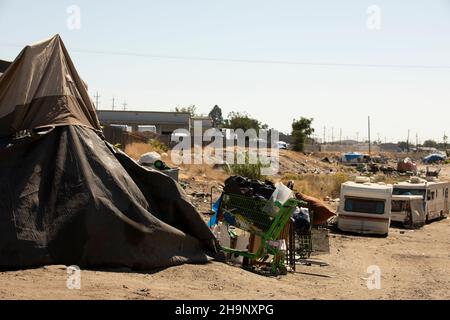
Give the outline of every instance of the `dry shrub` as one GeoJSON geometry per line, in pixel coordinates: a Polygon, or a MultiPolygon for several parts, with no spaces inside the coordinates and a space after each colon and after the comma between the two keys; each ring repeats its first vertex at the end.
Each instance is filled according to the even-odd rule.
{"type": "Polygon", "coordinates": [[[194,178],[197,180],[205,180],[213,182],[214,181],[222,183],[226,180],[229,176],[225,171],[220,168],[215,169],[213,166],[206,164],[194,164],[190,165],[180,165],[181,173],[180,177],[184,180],[190,180],[194,178]]]}
{"type": "MultiPolygon", "coordinates": [[[[183,180],[189,180],[193,178],[204,180],[217,181],[222,183],[229,177],[221,168],[215,169],[210,165],[206,164],[194,165],[196,164],[188,165],[183,164],[180,166],[180,178],[183,180]]],[[[158,147],[160,144],[154,144],[152,145],[144,143],[133,143],[125,147],[125,152],[132,158],[136,160],[140,159],[143,154],[150,152],[157,152],[162,155],[162,159],[168,166],[173,167],[177,167],[172,161],[170,157],[170,152],[168,152],[164,155],[165,151],[158,147]]]]}
{"type": "Polygon", "coordinates": [[[287,174],[282,177],[282,182],[286,184],[289,180],[293,180],[295,183],[295,190],[305,194],[311,196],[321,199],[327,196],[334,198],[338,198],[340,195],[341,184],[347,181],[354,180],[351,176],[344,173],[337,173],[335,174],[320,175],[314,174],[305,174],[303,175],[287,174]]]}
{"type": "Polygon", "coordinates": [[[125,153],[132,158],[136,160],[139,160],[142,155],[146,153],[155,151],[153,147],[148,144],[144,143],[133,143],[131,144],[126,146],[125,149],[125,153]]]}
{"type": "Polygon", "coordinates": [[[396,183],[405,181],[411,178],[408,176],[391,176],[383,174],[378,174],[371,177],[372,182],[379,183],[392,184],[396,184],[396,183]]]}

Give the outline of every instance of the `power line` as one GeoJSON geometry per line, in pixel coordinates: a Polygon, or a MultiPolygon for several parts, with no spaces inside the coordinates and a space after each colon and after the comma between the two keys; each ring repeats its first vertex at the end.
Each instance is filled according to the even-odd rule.
{"type": "MultiPolygon", "coordinates": [[[[274,60],[246,59],[217,58],[213,57],[187,56],[170,55],[147,53],[116,51],[89,50],[83,49],[74,49],[69,50],[75,53],[105,55],[136,57],[175,60],[184,60],[195,61],[212,62],[235,63],[260,64],[298,65],[302,66],[325,67],[341,67],[364,68],[384,68],[407,69],[450,69],[450,65],[410,65],[388,64],[375,64],[353,63],[332,63],[326,62],[304,61],[274,60]]],[[[23,46],[6,44],[0,44],[0,47],[21,47],[23,46]]]]}
{"type": "Polygon", "coordinates": [[[219,58],[208,57],[188,56],[164,55],[145,53],[124,52],[104,51],[85,50],[79,49],[74,49],[73,52],[78,53],[125,56],[139,57],[174,60],[189,60],[194,61],[215,62],[236,63],[259,64],[269,64],[290,65],[294,65],[326,67],[341,67],[364,68],[386,68],[409,69],[450,69],[450,65],[407,65],[385,64],[375,64],[353,63],[339,63],[317,62],[298,61],[278,60],[241,59],[219,58]]]}

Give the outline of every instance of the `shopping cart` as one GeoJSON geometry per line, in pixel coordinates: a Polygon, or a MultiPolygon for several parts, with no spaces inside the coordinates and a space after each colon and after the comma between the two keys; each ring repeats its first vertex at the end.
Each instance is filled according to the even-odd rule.
{"type": "MultiPolygon", "coordinates": [[[[248,232],[260,239],[259,244],[254,252],[239,250],[228,247],[222,247],[223,251],[230,254],[244,257],[245,259],[250,260],[255,264],[270,265],[272,274],[286,273],[287,269],[285,265],[286,260],[285,253],[288,248],[286,248],[286,242],[281,239],[281,235],[291,221],[291,218],[296,207],[304,207],[308,204],[298,199],[289,199],[284,204],[274,203],[268,200],[260,198],[253,198],[235,194],[223,193],[221,204],[219,210],[219,219],[224,221],[227,224],[248,232]]],[[[309,241],[311,241],[310,233],[309,235],[309,241]]]]}
{"type": "Polygon", "coordinates": [[[296,231],[292,222],[289,227],[288,249],[286,257],[286,264],[289,265],[292,271],[296,271],[297,264],[302,264],[310,258],[313,251],[312,228],[307,232],[299,234],[296,231]]]}

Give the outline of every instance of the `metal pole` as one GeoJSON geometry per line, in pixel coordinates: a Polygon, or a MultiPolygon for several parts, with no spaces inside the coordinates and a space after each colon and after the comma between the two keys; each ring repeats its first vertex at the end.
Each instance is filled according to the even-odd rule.
{"type": "Polygon", "coordinates": [[[410,150],[409,145],[410,135],[410,131],[408,128],[407,146],[407,151],[409,154],[410,150]]]}
{"type": "Polygon", "coordinates": [[[371,135],[370,120],[370,115],[368,118],[368,134],[369,150],[369,156],[371,153],[371,135]]]}

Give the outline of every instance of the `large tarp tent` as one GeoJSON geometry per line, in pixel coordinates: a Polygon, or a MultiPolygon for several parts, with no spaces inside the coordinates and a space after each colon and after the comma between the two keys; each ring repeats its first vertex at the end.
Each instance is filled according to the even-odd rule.
{"type": "Polygon", "coordinates": [[[0,79],[0,269],[19,268],[54,264],[77,265],[81,267],[126,267],[136,269],[149,269],[188,263],[204,263],[216,251],[216,242],[214,237],[177,183],[161,173],[141,167],[133,160],[104,141],[94,107],[60,37],[56,36],[51,39],[25,48],[0,79]]]}
{"type": "Polygon", "coordinates": [[[7,61],[1,60],[0,61],[0,76],[2,75],[11,64],[12,63],[7,61]]]}

